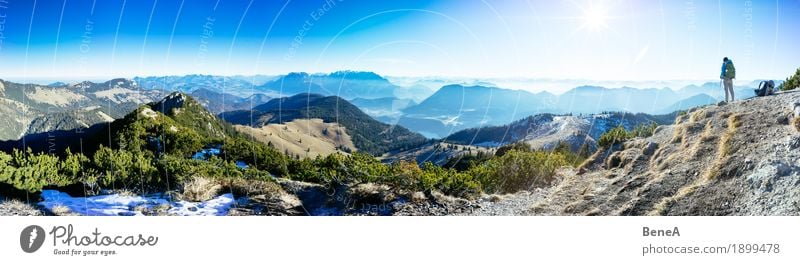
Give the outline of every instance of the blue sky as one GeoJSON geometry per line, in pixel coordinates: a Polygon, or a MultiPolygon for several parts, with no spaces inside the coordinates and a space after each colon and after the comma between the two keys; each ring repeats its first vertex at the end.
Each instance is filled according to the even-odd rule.
{"type": "Polygon", "coordinates": [[[735,62],[739,79],[784,78],[800,65],[800,1],[578,1],[501,0],[497,1],[458,0],[421,1],[319,0],[298,1],[202,0],[0,0],[0,78],[55,78],[124,77],[199,73],[206,74],[281,74],[293,71],[324,72],[346,69],[374,71],[382,75],[413,76],[516,77],[604,80],[710,80],[717,78],[722,56],[731,57],[735,62]]]}

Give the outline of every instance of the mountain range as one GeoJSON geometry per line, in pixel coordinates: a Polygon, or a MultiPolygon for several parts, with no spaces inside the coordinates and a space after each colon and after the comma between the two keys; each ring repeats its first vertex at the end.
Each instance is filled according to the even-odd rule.
{"type": "MultiPolygon", "coordinates": [[[[589,114],[607,112],[645,113],[659,115],[718,102],[724,99],[724,94],[716,83],[706,83],[700,86],[692,85],[676,90],[668,88],[654,89],[641,89],[628,87],[616,88],[609,88],[594,86],[579,86],[559,95],[544,92],[534,93],[521,90],[514,90],[495,87],[451,85],[445,86],[419,104],[401,110],[397,123],[432,138],[440,138],[464,129],[486,126],[495,126],[509,123],[520,118],[539,113],[564,114],[589,114]]],[[[737,99],[752,97],[754,87],[738,86],[736,89],[737,99]]]]}
{"type": "Polygon", "coordinates": [[[379,75],[372,72],[344,71],[338,71],[328,74],[311,74],[303,72],[297,72],[288,74],[277,78],[258,87],[258,90],[265,91],[271,91],[283,95],[289,96],[302,93],[309,93],[329,96],[333,95],[346,99],[362,98],[369,99],[394,97],[400,87],[393,84],[379,75]]]}
{"type": "Polygon", "coordinates": [[[158,100],[166,94],[162,91],[143,89],[134,81],[126,79],[114,79],[101,83],[97,83],[85,81],[73,84],[58,83],[47,86],[32,84],[23,84],[0,80],[0,127],[0,140],[17,140],[29,135],[42,133],[47,131],[60,130],[87,129],[98,123],[106,122],[122,117],[142,104],[158,100]]]}

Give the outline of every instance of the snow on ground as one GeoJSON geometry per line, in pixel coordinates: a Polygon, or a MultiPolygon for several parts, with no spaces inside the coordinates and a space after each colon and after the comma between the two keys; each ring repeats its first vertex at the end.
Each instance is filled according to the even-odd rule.
{"type": "Polygon", "coordinates": [[[124,216],[143,215],[142,210],[151,208],[167,204],[171,206],[167,212],[168,215],[191,216],[226,215],[234,202],[233,194],[228,193],[204,202],[195,202],[177,201],[171,202],[160,195],[144,196],[126,196],[117,194],[109,195],[102,195],[86,197],[72,197],[65,193],[54,190],[43,190],[41,196],[45,200],[38,204],[52,211],[56,206],[65,206],[69,208],[72,213],[90,216],[124,216]]]}
{"type": "Polygon", "coordinates": [[[141,112],[142,115],[149,118],[155,118],[157,117],[157,113],[151,109],[149,108],[143,108],[141,112]]]}
{"type": "Polygon", "coordinates": [[[98,111],[97,114],[100,117],[105,121],[107,122],[111,122],[115,120],[115,119],[102,111],[98,111]]]}
{"type": "Polygon", "coordinates": [[[193,159],[198,160],[206,160],[213,156],[218,156],[221,154],[221,150],[218,148],[204,148],[197,152],[193,155],[193,159]]]}

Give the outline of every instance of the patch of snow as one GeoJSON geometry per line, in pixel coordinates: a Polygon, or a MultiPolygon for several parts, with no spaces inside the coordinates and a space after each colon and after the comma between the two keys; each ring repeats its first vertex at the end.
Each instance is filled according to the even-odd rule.
{"type": "Polygon", "coordinates": [[[33,93],[28,93],[27,96],[32,100],[36,102],[43,103],[60,107],[67,106],[76,102],[88,100],[89,99],[82,95],[63,88],[46,88],[37,86],[33,93]]]}
{"type": "Polygon", "coordinates": [[[125,196],[116,194],[110,195],[102,195],[86,197],[72,197],[65,193],[54,190],[43,190],[41,196],[44,200],[38,204],[50,210],[57,206],[65,206],[69,208],[72,213],[89,216],[124,216],[143,215],[140,209],[149,209],[161,205],[168,204],[172,207],[166,213],[170,215],[191,216],[220,215],[226,215],[234,202],[234,198],[232,194],[225,194],[204,202],[195,202],[177,201],[171,202],[158,194],[151,196],[125,196]]]}
{"type": "Polygon", "coordinates": [[[172,204],[172,208],[167,211],[168,214],[182,216],[222,216],[226,215],[234,203],[234,198],[231,193],[227,193],[210,200],[202,202],[193,202],[177,201],[172,204]]]}
{"type": "Polygon", "coordinates": [[[83,108],[84,111],[91,111],[96,110],[101,108],[101,106],[91,106],[83,108]]]}
{"type": "Polygon", "coordinates": [[[474,146],[483,147],[490,147],[488,148],[495,147],[499,147],[503,145],[504,144],[494,141],[488,141],[484,142],[473,144],[474,146]]]}
{"type": "Polygon", "coordinates": [[[169,129],[169,130],[173,132],[177,132],[178,130],[178,128],[176,126],[172,125],[171,125],[169,129]]]}
{"type": "Polygon", "coordinates": [[[446,126],[458,126],[464,123],[458,121],[460,116],[446,116],[438,120],[440,121],[446,126]]]}
{"type": "Polygon", "coordinates": [[[89,128],[90,126],[81,120],[76,121],[80,124],[79,125],[83,127],[84,128],[89,128]]]}
{"type": "Polygon", "coordinates": [[[149,108],[144,108],[141,112],[142,115],[149,118],[155,118],[157,117],[157,113],[151,109],[149,108]]]}
{"type": "Polygon", "coordinates": [[[98,111],[97,114],[99,116],[105,121],[107,122],[111,122],[115,120],[114,118],[101,111],[98,111]]]}
{"type": "Polygon", "coordinates": [[[221,150],[218,148],[204,148],[206,149],[202,149],[193,155],[193,159],[198,160],[205,160],[211,157],[212,156],[217,156],[221,154],[221,150]]]}

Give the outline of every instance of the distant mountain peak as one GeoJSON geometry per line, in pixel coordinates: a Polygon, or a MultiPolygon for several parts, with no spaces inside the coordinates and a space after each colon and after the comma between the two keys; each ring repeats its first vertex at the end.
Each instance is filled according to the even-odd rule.
{"type": "Polygon", "coordinates": [[[179,108],[183,108],[187,101],[188,96],[181,92],[173,92],[168,95],[160,101],[152,103],[151,107],[155,110],[167,114],[172,113],[173,109],[179,108]]]}
{"type": "Polygon", "coordinates": [[[328,75],[329,77],[338,78],[343,78],[355,80],[376,80],[385,81],[386,79],[376,73],[368,71],[360,71],[345,70],[333,72],[328,75]]]}
{"type": "Polygon", "coordinates": [[[134,80],[125,78],[116,78],[105,82],[104,84],[119,85],[119,86],[127,84],[130,85],[134,85],[137,83],[134,80]]]}

